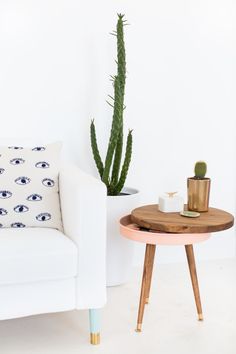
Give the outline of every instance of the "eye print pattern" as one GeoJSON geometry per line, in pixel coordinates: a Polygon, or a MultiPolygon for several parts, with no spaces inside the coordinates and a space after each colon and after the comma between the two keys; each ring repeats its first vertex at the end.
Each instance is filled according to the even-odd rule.
{"type": "Polygon", "coordinates": [[[16,205],[18,206],[14,207],[14,211],[18,213],[21,213],[26,212],[30,209],[26,206],[24,205],[19,204],[21,205],[16,205]]]}
{"type": "Polygon", "coordinates": [[[15,179],[15,183],[19,184],[20,185],[25,185],[29,183],[30,183],[30,178],[23,176],[21,177],[17,177],[19,178],[15,179]]]}
{"type": "Polygon", "coordinates": [[[40,213],[40,214],[36,216],[36,219],[39,221],[46,221],[51,219],[51,214],[47,213],[40,213]]]}
{"type": "Polygon", "coordinates": [[[10,159],[10,163],[13,165],[17,165],[22,164],[26,161],[24,159],[20,158],[15,158],[11,160],[10,159]]]}
{"type": "Polygon", "coordinates": [[[0,216],[3,216],[8,214],[7,210],[3,208],[0,208],[0,216]]]}
{"type": "Polygon", "coordinates": [[[42,196],[38,194],[32,194],[28,196],[27,199],[29,201],[41,201],[42,200],[42,196]]]}
{"type": "MultiPolygon", "coordinates": [[[[42,186],[51,188],[57,186],[56,180],[50,172],[51,168],[51,162],[49,157],[45,157],[40,152],[46,151],[47,147],[41,146],[36,146],[31,149],[21,150],[24,148],[20,146],[9,146],[7,147],[13,151],[7,153],[11,157],[6,157],[3,161],[2,167],[0,167],[0,175],[3,174],[9,178],[9,186],[5,185],[1,181],[0,186],[0,228],[4,227],[19,228],[24,228],[32,225],[37,226],[47,227],[49,219],[54,221],[54,211],[44,208],[43,202],[45,197],[45,193],[50,192],[42,186]],[[25,212],[28,217],[32,214],[32,223],[25,224],[23,219],[25,212]],[[26,164],[32,167],[32,177],[29,170],[23,172],[16,172],[24,170],[26,164]],[[15,186],[16,191],[10,187],[13,181],[18,185],[27,187],[24,188],[15,186]],[[8,197],[11,200],[16,199],[15,203],[10,207],[8,207],[8,197]],[[35,213],[34,210],[35,206],[39,207],[35,213]],[[34,179],[35,181],[35,189],[31,190],[34,185],[34,179]],[[21,165],[23,166],[18,169],[16,166],[21,165]],[[48,212],[39,212],[43,210],[48,210],[48,212]],[[16,175],[11,178],[11,173],[16,175]],[[45,172],[48,177],[45,178],[45,172]],[[10,172],[8,176],[8,168],[10,172]],[[39,190],[36,189],[38,185],[39,190]]],[[[1,153],[0,156],[2,161],[1,153]]]]}
{"type": "Polygon", "coordinates": [[[47,186],[48,187],[52,187],[56,184],[55,183],[52,179],[48,178],[44,178],[42,181],[43,185],[47,186]]]}
{"type": "Polygon", "coordinates": [[[45,151],[46,148],[42,146],[40,147],[35,147],[31,150],[34,151],[45,151]]]}
{"type": "Polygon", "coordinates": [[[9,191],[2,190],[4,191],[0,191],[0,198],[5,199],[10,198],[12,195],[13,194],[9,191]]]}
{"type": "Polygon", "coordinates": [[[48,168],[50,167],[49,163],[48,163],[44,161],[40,161],[42,162],[37,162],[35,165],[35,167],[40,168],[45,168],[43,169],[48,168]]]}
{"type": "Polygon", "coordinates": [[[24,228],[26,225],[20,222],[14,222],[16,223],[12,223],[11,226],[13,228],[24,228]]]}

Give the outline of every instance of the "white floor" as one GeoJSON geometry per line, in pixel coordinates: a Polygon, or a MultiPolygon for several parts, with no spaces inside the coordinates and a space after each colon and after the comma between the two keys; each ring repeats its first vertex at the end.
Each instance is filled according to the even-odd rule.
{"type": "Polygon", "coordinates": [[[202,262],[198,266],[198,273],[205,320],[198,323],[188,271],[186,264],[170,265],[161,265],[155,270],[151,295],[151,302],[146,308],[142,334],[134,331],[136,319],[141,275],[141,269],[136,269],[131,282],[127,285],[108,289],[109,298],[108,303],[103,312],[103,319],[102,342],[100,346],[92,346],[88,344],[88,320],[87,311],[75,311],[64,313],[50,314],[0,322],[0,353],[7,354],[81,354],[97,353],[102,354],[190,354],[236,354],[236,261],[231,260],[202,262]]]}

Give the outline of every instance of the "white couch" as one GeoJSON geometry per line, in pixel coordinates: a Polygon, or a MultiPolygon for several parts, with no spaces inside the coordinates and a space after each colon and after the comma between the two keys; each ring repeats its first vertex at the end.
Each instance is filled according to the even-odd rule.
{"type": "Polygon", "coordinates": [[[106,301],[105,256],[106,232],[106,188],[102,182],[86,174],[74,166],[66,166],[60,171],[59,180],[59,186],[64,233],[54,229],[40,228],[0,229],[0,319],[2,320],[38,314],[79,309],[89,309],[90,321],[91,344],[99,344],[99,308],[103,307],[106,301]]]}

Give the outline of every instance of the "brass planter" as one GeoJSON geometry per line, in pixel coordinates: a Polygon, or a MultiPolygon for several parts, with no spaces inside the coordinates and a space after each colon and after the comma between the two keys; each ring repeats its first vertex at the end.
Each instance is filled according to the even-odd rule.
{"type": "Polygon", "coordinates": [[[187,182],[188,196],[188,210],[195,211],[204,212],[208,211],[209,204],[210,186],[211,182],[210,178],[197,179],[193,177],[192,178],[188,178],[187,182]]]}

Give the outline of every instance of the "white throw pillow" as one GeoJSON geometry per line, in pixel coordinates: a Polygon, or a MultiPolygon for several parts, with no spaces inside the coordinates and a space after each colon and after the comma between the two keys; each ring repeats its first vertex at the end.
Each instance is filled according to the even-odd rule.
{"type": "Polygon", "coordinates": [[[17,228],[24,227],[47,227],[62,230],[62,226],[59,197],[58,179],[60,164],[60,152],[62,144],[60,142],[44,146],[37,146],[30,148],[16,146],[0,147],[0,227],[13,227],[17,228]]]}

